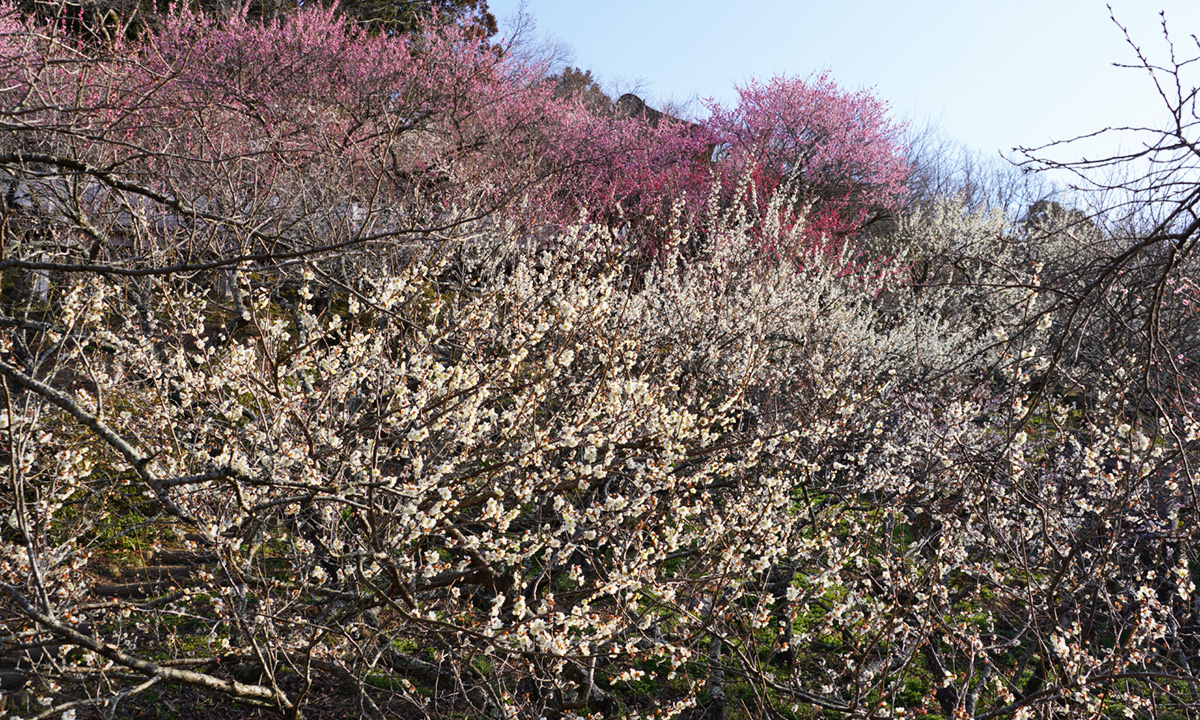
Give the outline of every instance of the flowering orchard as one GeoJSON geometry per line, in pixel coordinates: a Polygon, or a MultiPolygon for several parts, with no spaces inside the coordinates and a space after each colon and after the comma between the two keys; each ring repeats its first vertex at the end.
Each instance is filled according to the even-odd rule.
{"type": "Polygon", "coordinates": [[[415,35],[363,35],[323,9],[303,9],[272,24],[177,14],[129,45],[96,50],[7,11],[0,27],[0,461],[0,688],[6,712],[18,717],[127,716],[219,697],[241,711],[284,716],[559,718],[644,717],[1189,717],[1197,713],[1196,463],[1198,446],[1195,232],[1163,243],[1045,214],[1020,228],[947,197],[900,217],[893,236],[844,242],[863,211],[899,202],[883,109],[822,79],[748,86],[740,109],[699,128],[605,117],[551,92],[540,69],[507,59],[468,29],[432,26],[415,35]],[[852,118],[880,155],[835,134],[852,118]],[[715,167],[695,160],[715,139],[727,145],[715,167]],[[843,141],[841,175],[817,157],[843,141]],[[872,247],[889,247],[889,261],[862,262],[872,247]],[[815,243],[831,221],[847,236],[815,243]]]}

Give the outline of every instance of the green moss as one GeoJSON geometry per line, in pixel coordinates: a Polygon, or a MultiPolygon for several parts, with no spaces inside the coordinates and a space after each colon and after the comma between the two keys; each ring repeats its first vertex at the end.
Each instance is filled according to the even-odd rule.
{"type": "Polygon", "coordinates": [[[416,642],[413,638],[405,637],[399,637],[392,640],[392,647],[397,651],[410,654],[416,652],[417,648],[416,642]]]}
{"type": "Polygon", "coordinates": [[[481,676],[485,678],[490,677],[494,671],[494,667],[491,661],[481,656],[476,656],[470,660],[469,664],[472,669],[481,676]]]}
{"type": "Polygon", "coordinates": [[[899,701],[910,708],[921,704],[929,691],[929,684],[925,679],[918,677],[909,677],[904,680],[903,686],[899,693],[899,701]]]}
{"type": "Polygon", "coordinates": [[[406,690],[403,680],[392,675],[380,672],[373,672],[368,674],[364,679],[365,683],[373,687],[394,692],[398,692],[406,690]]]}

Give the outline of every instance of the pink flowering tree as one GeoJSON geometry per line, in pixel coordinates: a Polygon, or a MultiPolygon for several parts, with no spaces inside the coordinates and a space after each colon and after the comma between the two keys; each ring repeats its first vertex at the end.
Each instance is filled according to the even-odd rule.
{"type": "MultiPolygon", "coordinates": [[[[332,10],[313,7],[265,24],[238,15],[219,21],[183,10],[163,19],[157,30],[84,61],[78,59],[74,39],[50,28],[23,26],[6,35],[0,57],[5,117],[20,119],[4,127],[5,162],[41,202],[43,212],[76,220],[59,228],[63,239],[38,261],[54,270],[77,273],[80,255],[111,270],[137,264],[139,272],[217,265],[270,264],[281,258],[337,247],[391,244],[446,230],[509,205],[552,170],[541,163],[548,90],[536,85],[542,70],[510,60],[481,43],[473,27],[431,26],[415,36],[372,35],[341,20],[332,10]]],[[[27,266],[31,258],[9,256],[6,267],[27,266]]]]}
{"type": "Polygon", "coordinates": [[[712,135],[702,127],[667,122],[659,126],[589,111],[576,99],[555,97],[542,68],[482,44],[474,27],[431,25],[415,35],[380,36],[346,23],[331,9],[311,8],[266,23],[241,15],[218,20],[184,10],[168,16],[138,41],[111,47],[92,62],[62,64],[78,43],[70,36],[32,28],[7,36],[5,91],[22,121],[6,130],[10,145],[30,150],[10,158],[14,163],[51,162],[52,174],[69,174],[93,188],[82,195],[60,196],[65,212],[83,217],[94,230],[136,204],[137,214],[180,231],[169,241],[157,236],[147,254],[123,255],[138,227],[125,221],[117,238],[83,240],[41,262],[69,267],[80,252],[112,265],[130,260],[159,267],[233,262],[235,256],[268,263],[284,248],[293,255],[343,244],[394,243],[499,213],[527,229],[560,228],[582,220],[625,224],[641,246],[658,242],[677,202],[688,208],[681,216],[693,225],[707,199],[711,175],[706,159],[712,135]],[[65,157],[88,165],[86,182],[61,162],[65,157]]]}
{"type": "Polygon", "coordinates": [[[773,192],[785,192],[791,197],[785,213],[797,218],[805,207],[808,235],[842,238],[861,230],[873,212],[896,209],[904,195],[904,182],[908,171],[901,134],[902,127],[888,116],[888,105],[867,91],[847,92],[825,73],[806,79],[778,76],[766,82],[754,80],[739,88],[739,103],[733,110],[715,106],[708,123],[722,144],[723,153],[719,165],[725,193],[731,197],[741,186],[744,200],[763,213],[773,192]]]}
{"type": "Polygon", "coordinates": [[[584,220],[626,229],[634,235],[634,251],[656,254],[672,231],[693,230],[703,215],[713,178],[709,161],[714,135],[703,126],[668,120],[652,125],[640,118],[624,118],[594,113],[577,100],[553,100],[553,112],[547,114],[547,131],[545,148],[546,180],[535,190],[541,219],[552,218],[560,225],[584,220]]]}

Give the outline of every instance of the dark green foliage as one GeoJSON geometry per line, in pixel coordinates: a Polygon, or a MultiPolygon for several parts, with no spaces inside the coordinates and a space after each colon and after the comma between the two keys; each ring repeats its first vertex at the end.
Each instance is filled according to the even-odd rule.
{"type": "Polygon", "coordinates": [[[613,100],[603,90],[593,77],[590,70],[584,70],[574,67],[568,67],[559,73],[551,76],[546,80],[553,85],[555,97],[577,100],[592,113],[599,115],[608,115],[612,113],[613,107],[613,100]]]}
{"type": "MultiPolygon", "coordinates": [[[[165,0],[16,0],[19,9],[66,29],[91,45],[108,46],[123,38],[132,38],[145,26],[154,24],[157,18],[168,12],[172,3],[165,0]]],[[[405,33],[434,18],[441,24],[462,24],[474,26],[482,39],[491,38],[497,31],[496,18],[488,11],[487,0],[345,0],[338,3],[339,10],[355,22],[386,33],[405,33]]],[[[248,18],[271,20],[295,11],[305,4],[296,0],[247,0],[244,4],[238,0],[188,0],[192,9],[216,18],[240,12],[244,5],[248,18]]]]}

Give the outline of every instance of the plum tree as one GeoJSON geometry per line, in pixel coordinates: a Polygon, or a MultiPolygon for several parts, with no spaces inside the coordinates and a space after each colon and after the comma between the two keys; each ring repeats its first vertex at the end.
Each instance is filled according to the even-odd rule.
{"type": "Polygon", "coordinates": [[[805,79],[781,76],[762,82],[754,80],[738,88],[740,102],[733,108],[714,107],[709,122],[724,150],[720,163],[727,193],[746,177],[760,210],[775,191],[783,189],[795,197],[794,208],[805,207],[809,232],[842,238],[861,229],[873,210],[895,209],[904,196],[908,167],[903,154],[902,127],[887,116],[887,105],[867,91],[847,92],[826,73],[805,79]]]}

